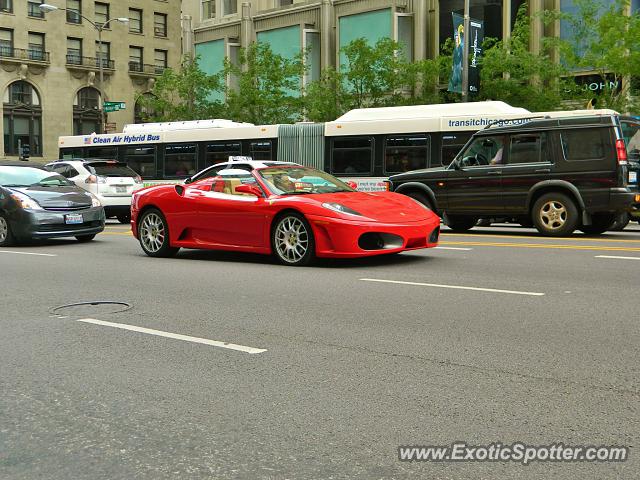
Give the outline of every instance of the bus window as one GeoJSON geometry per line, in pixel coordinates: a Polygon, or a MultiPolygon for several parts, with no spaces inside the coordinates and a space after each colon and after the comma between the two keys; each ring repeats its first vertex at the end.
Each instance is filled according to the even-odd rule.
{"type": "Polygon", "coordinates": [[[431,167],[444,166],[448,166],[466,143],[471,138],[471,134],[457,134],[453,135],[443,135],[442,140],[441,159],[433,158],[432,160],[431,167]]]}
{"type": "Polygon", "coordinates": [[[164,177],[186,177],[197,172],[196,161],[196,144],[170,144],[165,147],[164,177]]]}
{"type": "Polygon", "coordinates": [[[89,147],[87,149],[86,158],[97,159],[117,159],[117,147],[89,147]]]}
{"type": "Polygon", "coordinates": [[[241,146],[240,142],[230,142],[220,141],[222,142],[209,143],[206,145],[205,152],[205,167],[208,167],[218,163],[227,162],[230,156],[241,156],[241,146]]]}
{"type": "Polygon", "coordinates": [[[131,168],[144,178],[154,178],[156,174],[155,169],[155,146],[144,146],[140,145],[135,147],[128,147],[124,149],[124,160],[130,168],[131,168]]]}
{"type": "Polygon", "coordinates": [[[338,137],[332,140],[332,173],[339,174],[372,174],[373,142],[372,137],[346,137],[342,138],[338,137]]]}
{"type": "Polygon", "coordinates": [[[621,121],[623,135],[627,150],[629,159],[633,161],[640,161],[640,123],[628,121],[621,121]]]}
{"type": "Polygon", "coordinates": [[[390,135],[386,137],[384,168],[385,173],[399,173],[419,169],[426,168],[429,148],[429,137],[425,134],[411,134],[409,135],[390,135]]]}
{"type": "Polygon", "coordinates": [[[83,152],[83,148],[64,148],[60,150],[59,158],[69,160],[77,158],[84,158],[83,152]]]}
{"type": "Polygon", "coordinates": [[[255,160],[272,160],[272,145],[270,140],[264,140],[262,141],[251,141],[249,148],[250,153],[248,154],[255,160]]]}

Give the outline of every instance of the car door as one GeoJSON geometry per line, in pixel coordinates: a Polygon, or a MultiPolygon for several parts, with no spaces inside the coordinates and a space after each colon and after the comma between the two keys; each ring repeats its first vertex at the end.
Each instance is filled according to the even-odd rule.
{"type": "Polygon", "coordinates": [[[260,198],[253,195],[240,193],[235,191],[236,187],[243,184],[257,184],[256,180],[250,172],[237,169],[226,169],[220,171],[218,176],[213,179],[211,189],[198,194],[192,199],[197,207],[198,219],[194,228],[194,237],[203,242],[218,245],[248,247],[266,247],[265,242],[266,211],[267,205],[264,197],[260,198]]]}
{"type": "Polygon", "coordinates": [[[478,215],[502,213],[501,190],[505,140],[504,135],[478,136],[458,157],[455,169],[448,170],[448,178],[445,182],[444,188],[446,192],[447,213],[452,214],[478,215]]]}
{"type": "Polygon", "coordinates": [[[541,181],[550,180],[553,167],[550,140],[547,132],[532,132],[512,135],[508,138],[508,150],[502,176],[502,200],[505,213],[515,215],[527,213],[527,198],[532,187],[541,181]]]}

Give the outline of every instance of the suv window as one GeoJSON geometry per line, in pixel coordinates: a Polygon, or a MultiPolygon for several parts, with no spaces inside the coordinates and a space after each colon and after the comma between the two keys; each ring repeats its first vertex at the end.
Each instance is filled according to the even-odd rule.
{"type": "Polygon", "coordinates": [[[136,172],[123,163],[107,162],[94,163],[86,164],[86,168],[93,174],[101,176],[112,177],[130,177],[134,178],[138,176],[136,172]]]}
{"type": "Polygon", "coordinates": [[[564,158],[568,161],[579,161],[603,159],[605,156],[606,149],[610,144],[610,136],[609,129],[603,128],[586,128],[582,129],[567,130],[560,133],[561,142],[564,158]]]}
{"type": "Polygon", "coordinates": [[[460,166],[464,167],[487,166],[501,164],[503,163],[504,140],[504,136],[482,136],[477,138],[471,143],[460,157],[460,166]]]}
{"type": "Polygon", "coordinates": [[[544,155],[546,148],[546,133],[540,134],[529,134],[515,135],[511,137],[508,161],[509,164],[520,164],[537,163],[547,161],[544,155]]]}

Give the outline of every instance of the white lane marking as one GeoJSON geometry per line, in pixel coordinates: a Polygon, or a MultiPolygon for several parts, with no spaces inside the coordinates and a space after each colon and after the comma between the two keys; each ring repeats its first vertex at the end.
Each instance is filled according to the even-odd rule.
{"type": "Polygon", "coordinates": [[[191,336],[173,333],[152,329],[130,325],[110,322],[88,318],[76,320],[80,322],[122,329],[142,333],[185,341],[213,346],[233,350],[239,351],[250,354],[259,354],[267,351],[266,349],[262,349],[230,343],[191,336]]]}
{"type": "Polygon", "coordinates": [[[48,254],[40,253],[24,252],[14,251],[4,250],[0,250],[0,253],[4,253],[22,255],[40,256],[55,257],[58,255],[56,254],[48,254]]]}
{"type": "Polygon", "coordinates": [[[470,251],[474,249],[470,248],[454,247],[448,247],[438,246],[433,248],[438,249],[449,250],[466,251],[470,251]]]}
{"type": "Polygon", "coordinates": [[[535,296],[544,296],[546,293],[534,292],[518,291],[497,289],[473,287],[453,285],[433,284],[429,283],[413,282],[378,279],[361,278],[360,281],[374,282],[398,284],[404,285],[421,286],[433,287],[438,288],[455,289],[477,291],[520,295],[535,296]]]}
{"type": "Polygon", "coordinates": [[[640,260],[640,257],[619,256],[599,255],[598,255],[594,257],[597,258],[615,259],[630,260],[640,260]]]}

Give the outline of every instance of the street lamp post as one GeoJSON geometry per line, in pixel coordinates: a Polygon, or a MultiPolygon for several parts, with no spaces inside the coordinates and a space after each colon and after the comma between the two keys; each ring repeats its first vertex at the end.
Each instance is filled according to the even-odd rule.
{"type": "Polygon", "coordinates": [[[463,54],[462,87],[462,102],[468,102],[469,92],[469,56],[470,34],[469,30],[470,28],[470,0],[464,0],[463,34],[464,36],[463,54]]]}
{"type": "MultiPolygon", "coordinates": [[[[95,28],[98,34],[99,55],[96,56],[99,70],[99,76],[100,92],[102,104],[101,113],[101,128],[103,133],[105,132],[106,122],[106,113],[104,107],[104,103],[107,97],[106,90],[104,87],[104,75],[103,54],[102,31],[113,21],[125,24],[129,24],[129,18],[125,17],[112,18],[103,23],[96,23],[79,12],[75,10],[71,10],[74,14],[84,19],[95,28]]],[[[64,11],[69,9],[54,6],[49,4],[44,3],[39,5],[39,8],[42,12],[47,13],[59,10],[64,11]]]]}

